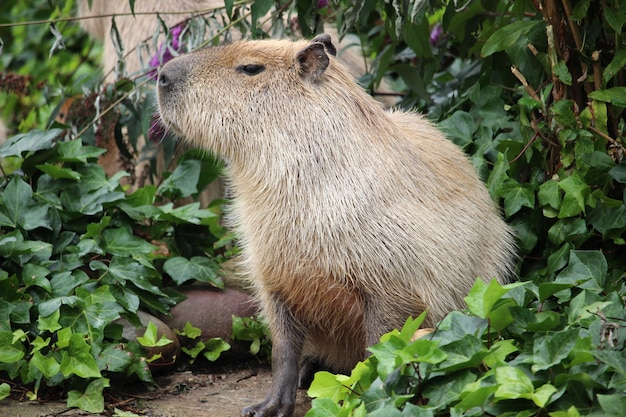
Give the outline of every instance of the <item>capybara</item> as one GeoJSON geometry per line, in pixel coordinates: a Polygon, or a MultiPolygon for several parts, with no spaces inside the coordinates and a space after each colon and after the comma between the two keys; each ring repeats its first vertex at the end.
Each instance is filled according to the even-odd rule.
{"type": "Polygon", "coordinates": [[[342,373],[366,357],[366,347],[377,342],[382,334],[401,326],[407,318],[428,311],[424,326],[433,326],[451,310],[464,308],[463,299],[477,277],[505,282],[512,275],[515,248],[513,231],[506,225],[467,157],[426,119],[412,112],[386,111],[357,85],[344,66],[334,58],[335,50],[328,35],[320,35],[311,41],[267,40],[238,42],[227,46],[208,48],[174,59],[161,69],[157,82],[159,111],[166,126],[198,147],[214,151],[226,160],[227,174],[234,197],[229,217],[238,234],[242,251],[241,265],[268,320],[273,342],[272,360],[273,380],[267,399],[242,411],[245,416],[289,416],[293,411],[301,359],[313,360],[342,373]]]}

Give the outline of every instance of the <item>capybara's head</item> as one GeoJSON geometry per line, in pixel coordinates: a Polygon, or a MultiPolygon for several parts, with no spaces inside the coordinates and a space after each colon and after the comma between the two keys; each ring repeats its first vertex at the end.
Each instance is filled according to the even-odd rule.
{"type": "Polygon", "coordinates": [[[293,124],[298,125],[297,131],[307,131],[307,126],[327,123],[329,109],[335,107],[333,101],[339,96],[348,101],[342,83],[349,89],[357,86],[334,59],[336,51],[328,35],[320,35],[309,41],[268,40],[264,41],[243,41],[220,47],[211,47],[179,57],[167,63],[160,71],[157,84],[159,111],[166,126],[191,141],[193,145],[210,149],[226,157],[232,156],[233,149],[244,145],[236,141],[251,140],[259,133],[275,136],[293,124]]]}

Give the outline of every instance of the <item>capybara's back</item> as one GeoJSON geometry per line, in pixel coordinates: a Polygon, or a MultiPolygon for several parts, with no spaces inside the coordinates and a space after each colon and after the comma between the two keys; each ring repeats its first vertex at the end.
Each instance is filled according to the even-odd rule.
{"type": "Polygon", "coordinates": [[[293,405],[300,358],[307,357],[344,373],[366,356],[366,346],[376,343],[382,334],[402,325],[408,316],[428,312],[425,325],[432,326],[449,311],[464,308],[463,298],[477,278],[506,281],[511,274],[514,255],[513,235],[500,216],[483,183],[464,154],[425,119],[414,113],[384,110],[355,84],[345,69],[334,59],[334,47],[327,36],[321,35],[311,41],[255,41],[208,49],[173,60],[162,69],[158,83],[159,107],[164,123],[196,145],[214,151],[225,158],[234,196],[231,218],[241,240],[243,264],[269,321],[273,339],[273,383],[266,401],[243,410],[245,415],[265,416],[290,415],[293,405]]]}

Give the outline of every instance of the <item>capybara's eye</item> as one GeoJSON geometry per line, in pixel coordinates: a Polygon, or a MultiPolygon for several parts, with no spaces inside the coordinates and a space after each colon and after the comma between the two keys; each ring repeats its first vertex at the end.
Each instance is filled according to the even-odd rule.
{"type": "Polygon", "coordinates": [[[257,64],[247,64],[245,65],[240,65],[235,68],[237,72],[252,76],[256,75],[265,70],[265,66],[257,64]]]}

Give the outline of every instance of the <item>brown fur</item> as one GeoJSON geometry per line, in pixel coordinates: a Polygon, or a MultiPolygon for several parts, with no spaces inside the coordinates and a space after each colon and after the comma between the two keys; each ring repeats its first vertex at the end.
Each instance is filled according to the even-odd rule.
{"type": "Polygon", "coordinates": [[[433,326],[450,311],[464,307],[463,299],[477,277],[505,282],[511,273],[514,249],[513,236],[466,156],[423,117],[409,112],[385,111],[355,83],[347,71],[332,55],[328,38],[321,36],[310,42],[270,41],[241,42],[223,47],[206,49],[176,59],[165,65],[158,79],[158,102],[163,121],[197,147],[213,150],[227,161],[228,173],[235,196],[230,218],[241,240],[243,272],[249,277],[272,330],[274,380],[266,401],[245,410],[243,414],[261,416],[289,415],[292,409],[298,363],[302,355],[315,357],[335,369],[346,372],[366,355],[365,347],[376,342],[382,333],[401,326],[407,317],[428,310],[425,326],[433,326]],[[246,74],[249,64],[265,67],[257,75],[246,74]]]}

